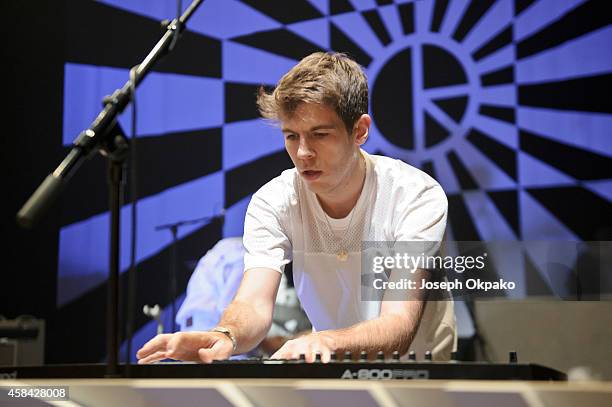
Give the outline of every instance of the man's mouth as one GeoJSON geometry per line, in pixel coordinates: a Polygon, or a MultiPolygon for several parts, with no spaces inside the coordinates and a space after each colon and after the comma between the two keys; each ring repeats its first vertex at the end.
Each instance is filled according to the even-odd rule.
{"type": "Polygon", "coordinates": [[[313,181],[317,179],[321,176],[322,172],[323,171],[315,170],[306,170],[301,172],[302,176],[308,181],[313,181]]]}

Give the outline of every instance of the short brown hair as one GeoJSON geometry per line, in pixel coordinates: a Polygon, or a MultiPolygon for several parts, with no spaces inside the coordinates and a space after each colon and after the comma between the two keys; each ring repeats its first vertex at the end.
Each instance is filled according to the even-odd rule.
{"type": "Polygon", "coordinates": [[[304,103],[323,104],[335,110],[345,125],[350,136],[354,125],[361,115],[368,113],[368,88],[367,79],[361,67],[346,55],[341,53],[332,53],[316,52],[304,58],[281,78],[274,90],[268,94],[261,86],[257,99],[257,104],[261,115],[265,118],[278,121],[280,114],[292,115],[299,104],[304,103]]]}

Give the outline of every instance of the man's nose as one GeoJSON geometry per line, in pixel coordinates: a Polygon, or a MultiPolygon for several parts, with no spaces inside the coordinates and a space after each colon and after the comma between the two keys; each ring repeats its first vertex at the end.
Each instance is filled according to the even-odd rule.
{"type": "Polygon", "coordinates": [[[314,157],[315,156],[315,152],[314,151],[311,147],[306,139],[306,137],[301,137],[297,152],[297,155],[298,159],[310,159],[314,157]]]}

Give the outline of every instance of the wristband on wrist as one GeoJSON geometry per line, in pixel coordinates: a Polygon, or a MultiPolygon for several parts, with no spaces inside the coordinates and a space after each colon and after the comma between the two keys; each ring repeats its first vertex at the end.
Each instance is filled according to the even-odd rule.
{"type": "Polygon", "coordinates": [[[237,341],[235,337],[232,333],[231,330],[225,327],[221,326],[214,327],[216,328],[211,329],[211,332],[217,332],[221,333],[225,335],[231,340],[233,347],[233,351],[236,351],[237,345],[237,341]]]}

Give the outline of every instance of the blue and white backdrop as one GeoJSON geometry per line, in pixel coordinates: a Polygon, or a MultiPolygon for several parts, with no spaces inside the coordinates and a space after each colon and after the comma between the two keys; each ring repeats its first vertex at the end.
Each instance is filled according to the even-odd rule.
{"type": "MultiPolygon", "coordinates": [[[[302,57],[317,50],[343,51],[354,57],[364,68],[369,78],[373,124],[366,151],[398,158],[427,171],[441,183],[449,196],[449,238],[457,240],[612,240],[612,102],[612,16],[605,1],[563,0],[446,0],[393,1],[389,0],[207,0],[195,15],[176,50],[153,71],[138,90],[139,183],[138,226],[138,308],[147,303],[170,304],[167,292],[170,234],[153,230],[157,225],[212,215],[225,207],[226,221],[180,228],[179,292],[183,292],[190,274],[189,261],[196,260],[221,237],[242,235],[244,213],[252,193],[283,169],[291,167],[278,130],[259,121],[254,102],[259,85],[271,86],[302,57]]],[[[63,114],[63,143],[66,149],[99,112],[101,98],[127,81],[129,68],[141,60],[161,34],[159,20],[176,16],[175,0],[82,0],[66,2],[63,114]]],[[[103,304],[106,290],[109,217],[103,159],[97,158],[83,167],[71,184],[62,203],[58,266],[57,305],[60,316],[69,320],[87,313],[92,316],[86,327],[91,333],[93,354],[103,358],[103,304]]],[[[127,203],[123,210],[121,271],[129,267],[130,210],[127,203]]],[[[154,333],[154,326],[138,315],[136,346],[154,333]]],[[[120,121],[126,132],[132,126],[128,111],[120,121]]],[[[536,284],[547,285],[545,275],[536,284]]]]}

